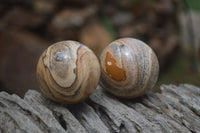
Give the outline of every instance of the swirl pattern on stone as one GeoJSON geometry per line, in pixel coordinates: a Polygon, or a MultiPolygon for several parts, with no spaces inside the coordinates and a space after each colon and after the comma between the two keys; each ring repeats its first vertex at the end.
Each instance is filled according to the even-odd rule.
{"type": "Polygon", "coordinates": [[[49,98],[55,101],[66,103],[76,103],[81,101],[88,97],[96,88],[100,77],[100,66],[97,58],[93,52],[88,48],[80,43],[75,41],[63,41],[54,44],[48,47],[43,53],[39,59],[37,67],[37,71],[36,73],[38,82],[41,90],[44,95],[49,98]]]}
{"type": "Polygon", "coordinates": [[[157,80],[159,72],[159,65],[157,57],[155,54],[149,46],[143,42],[139,40],[131,38],[123,38],[115,41],[108,45],[104,50],[101,55],[100,60],[101,72],[100,85],[104,88],[109,92],[116,96],[124,98],[134,98],[143,95],[146,91],[147,90],[152,88],[155,84],[157,80]]]}

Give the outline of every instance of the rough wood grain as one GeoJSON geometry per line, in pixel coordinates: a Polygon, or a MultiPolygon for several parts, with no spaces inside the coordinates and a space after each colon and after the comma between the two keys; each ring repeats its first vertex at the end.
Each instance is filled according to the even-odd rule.
{"type": "Polygon", "coordinates": [[[178,132],[183,133],[196,132],[200,132],[200,88],[187,84],[182,84],[178,86],[172,85],[161,85],[161,93],[155,93],[149,92],[145,95],[139,98],[129,100],[119,99],[107,93],[100,87],[85,101],[81,103],[73,105],[60,104],[44,98],[41,94],[33,90],[29,90],[23,99],[22,99],[16,95],[11,95],[4,92],[0,92],[0,133],[16,133],[38,133],[42,132],[47,133],[60,133],[64,132],[71,133],[129,133],[137,132],[152,133],[158,132],[171,133],[178,132]]]}

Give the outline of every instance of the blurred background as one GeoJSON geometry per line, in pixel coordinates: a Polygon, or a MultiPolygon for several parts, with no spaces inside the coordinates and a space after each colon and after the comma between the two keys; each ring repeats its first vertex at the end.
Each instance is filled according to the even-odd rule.
{"type": "Polygon", "coordinates": [[[67,40],[76,40],[81,42],[91,48],[98,57],[104,48],[112,41],[118,38],[125,37],[133,37],[141,40],[145,42],[154,50],[158,57],[160,65],[160,74],[158,82],[152,91],[159,91],[160,84],[171,84],[188,83],[200,86],[200,25],[200,0],[1,0],[0,3],[0,91],[6,91],[10,93],[15,93],[21,96],[29,89],[34,89],[38,90],[38,86],[36,80],[35,71],[38,59],[42,52],[50,45],[58,41],[67,40]]]}

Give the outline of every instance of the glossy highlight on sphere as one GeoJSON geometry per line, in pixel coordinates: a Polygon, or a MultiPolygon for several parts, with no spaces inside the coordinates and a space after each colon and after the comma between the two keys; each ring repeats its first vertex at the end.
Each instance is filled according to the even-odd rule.
{"type": "Polygon", "coordinates": [[[101,74],[100,85],[104,88],[109,92],[116,96],[124,98],[134,98],[142,95],[149,89],[153,88],[157,80],[159,72],[159,65],[157,57],[153,51],[148,45],[141,41],[133,38],[123,38],[115,41],[108,45],[104,50],[101,55],[100,60],[101,70],[101,74]]]}
{"type": "Polygon", "coordinates": [[[100,68],[98,60],[95,55],[90,49],[78,42],[74,41],[63,41],[54,44],[48,47],[42,54],[38,62],[36,74],[39,85],[42,93],[47,97],[55,101],[65,103],[77,103],[83,100],[89,96],[96,88],[100,77],[100,68]]]}

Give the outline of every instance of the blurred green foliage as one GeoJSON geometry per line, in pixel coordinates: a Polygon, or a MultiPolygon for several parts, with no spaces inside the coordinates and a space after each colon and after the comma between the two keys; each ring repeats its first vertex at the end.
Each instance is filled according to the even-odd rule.
{"type": "Polygon", "coordinates": [[[158,81],[156,85],[152,90],[152,91],[157,92],[161,91],[160,90],[160,85],[165,84],[175,84],[177,85],[181,83],[185,83],[192,84],[198,86],[200,86],[200,81],[199,83],[200,75],[198,72],[191,68],[191,62],[190,58],[185,56],[184,53],[179,53],[177,57],[175,57],[174,62],[170,63],[173,65],[171,66],[170,66],[168,70],[167,70],[163,73],[160,74],[159,77],[158,81]]]}
{"type": "Polygon", "coordinates": [[[200,11],[200,0],[184,0],[187,1],[188,5],[190,9],[200,11]]]}
{"type": "Polygon", "coordinates": [[[112,39],[113,40],[117,39],[116,31],[115,30],[112,24],[111,23],[110,19],[106,16],[102,16],[104,17],[101,17],[101,22],[110,35],[112,39]]]}

